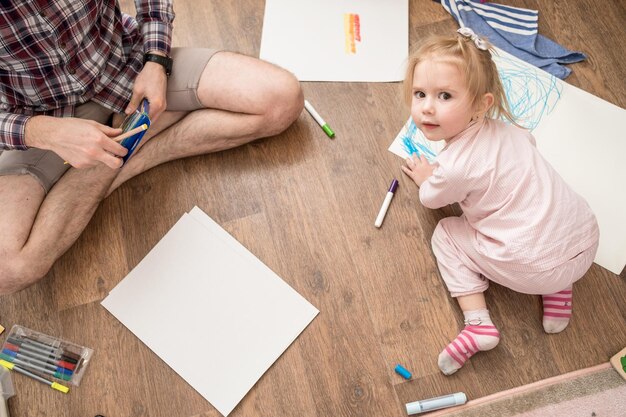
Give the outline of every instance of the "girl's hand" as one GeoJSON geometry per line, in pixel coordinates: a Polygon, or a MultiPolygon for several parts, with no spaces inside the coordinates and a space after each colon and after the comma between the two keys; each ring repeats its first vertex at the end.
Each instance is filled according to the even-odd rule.
{"type": "Polygon", "coordinates": [[[413,154],[405,160],[406,165],[401,166],[402,171],[406,174],[420,187],[424,181],[431,176],[434,170],[434,166],[429,163],[425,156],[422,155],[418,156],[415,154],[413,154]]]}

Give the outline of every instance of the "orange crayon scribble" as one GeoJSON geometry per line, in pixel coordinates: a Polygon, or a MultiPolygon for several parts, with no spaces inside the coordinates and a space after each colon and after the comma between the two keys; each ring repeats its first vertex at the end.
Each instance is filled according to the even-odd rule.
{"type": "Polygon", "coordinates": [[[353,39],[350,35],[350,15],[348,14],[344,14],[344,25],[345,41],[345,45],[344,49],[346,54],[350,54],[352,50],[353,39]]]}
{"type": "Polygon", "coordinates": [[[344,14],[345,51],[346,54],[356,54],[356,41],[361,42],[360,25],[360,19],[358,14],[346,13],[348,14],[344,14]]]}
{"type": "Polygon", "coordinates": [[[349,33],[351,41],[351,53],[354,54],[356,53],[355,37],[354,26],[354,15],[350,13],[349,32],[349,33]]]}

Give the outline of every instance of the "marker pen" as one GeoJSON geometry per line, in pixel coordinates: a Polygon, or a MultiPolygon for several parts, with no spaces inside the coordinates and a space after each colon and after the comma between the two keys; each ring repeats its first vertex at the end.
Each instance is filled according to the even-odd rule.
{"type": "Polygon", "coordinates": [[[57,365],[26,354],[20,352],[16,352],[9,349],[4,349],[0,355],[1,358],[7,360],[6,356],[21,360],[34,366],[38,366],[63,374],[71,374],[72,370],[57,365]]]}
{"type": "Polygon", "coordinates": [[[9,362],[3,361],[5,360],[0,360],[0,365],[7,369],[17,372],[30,377],[49,386],[54,389],[64,393],[69,393],[69,388],[56,382],[50,381],[33,373],[32,373],[27,370],[20,368],[9,362]]]}
{"type": "Polygon", "coordinates": [[[465,393],[461,392],[451,394],[429,399],[407,403],[406,408],[407,414],[410,415],[418,414],[455,406],[464,404],[468,401],[465,393]]]}
{"type": "MultiPolygon", "coordinates": [[[[50,364],[59,366],[69,370],[74,370],[77,364],[62,360],[56,358],[50,354],[43,354],[35,350],[29,350],[27,346],[21,347],[8,342],[5,342],[4,346],[5,350],[14,352],[18,354],[22,354],[26,357],[32,358],[50,364]]],[[[8,352],[3,352],[5,353],[14,356],[14,355],[8,352]]]]}
{"type": "Polygon", "coordinates": [[[325,132],[329,138],[333,138],[335,135],[334,131],[330,127],[307,100],[305,100],[304,103],[306,109],[325,132]]]}
{"type": "Polygon", "coordinates": [[[375,227],[379,228],[382,224],[389,206],[391,201],[398,186],[398,182],[397,179],[393,179],[382,205],[377,217],[375,221],[375,227]]]}
{"type": "MultiPolygon", "coordinates": [[[[61,348],[47,345],[44,344],[36,345],[35,342],[28,339],[16,340],[18,339],[8,338],[5,344],[10,349],[16,351],[22,349],[50,356],[52,358],[64,361],[76,365],[78,362],[79,357],[65,351],[61,348]],[[11,345],[20,348],[16,349],[12,348],[11,345]],[[42,347],[41,345],[45,346],[47,347],[42,347]]],[[[74,369],[72,368],[65,367],[69,369],[74,369]]]]}
{"type": "Polygon", "coordinates": [[[52,376],[56,378],[68,381],[72,379],[72,375],[61,372],[57,370],[54,371],[38,365],[0,353],[0,362],[7,362],[12,364],[17,365],[23,369],[25,368],[29,370],[41,372],[52,376]]]}

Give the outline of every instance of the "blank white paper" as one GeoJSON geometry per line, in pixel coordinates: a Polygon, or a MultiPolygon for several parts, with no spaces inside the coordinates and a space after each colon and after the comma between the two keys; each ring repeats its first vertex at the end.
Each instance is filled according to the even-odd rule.
{"type": "Polygon", "coordinates": [[[264,373],[318,314],[319,311],[197,207],[189,214],[185,214],[133,270],[111,291],[101,304],[226,417],[264,373]]]}
{"type": "Polygon", "coordinates": [[[281,66],[292,72],[302,81],[335,81],[390,82],[403,80],[408,53],[409,36],[408,31],[408,0],[318,0],[314,1],[296,0],[266,0],[260,52],[260,58],[281,66]]]}

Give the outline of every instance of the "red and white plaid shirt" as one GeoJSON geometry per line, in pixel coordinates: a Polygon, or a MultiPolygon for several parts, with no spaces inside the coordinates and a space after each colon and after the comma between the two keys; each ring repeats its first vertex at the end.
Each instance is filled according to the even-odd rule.
{"type": "Polygon", "coordinates": [[[173,13],[172,0],[135,0],[137,15],[136,19],[122,13],[116,0],[54,0],[14,1],[0,0],[0,149],[26,149],[24,142],[25,125],[30,116],[43,114],[58,117],[73,117],[75,106],[92,100],[116,112],[122,112],[130,100],[134,79],[142,68],[144,51],[157,51],[170,54],[173,13]]]}

